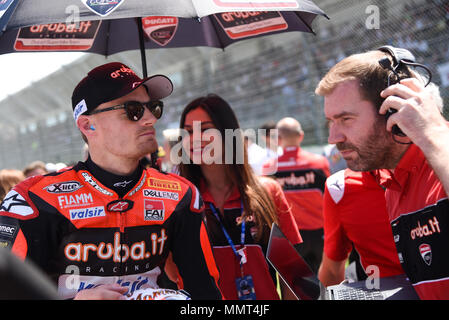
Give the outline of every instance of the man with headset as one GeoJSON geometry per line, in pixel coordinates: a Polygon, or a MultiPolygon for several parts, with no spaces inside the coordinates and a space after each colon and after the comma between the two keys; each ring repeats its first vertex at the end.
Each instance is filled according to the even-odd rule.
{"type": "MultiPolygon", "coordinates": [[[[144,168],[141,161],[144,156],[157,150],[157,144],[154,126],[162,115],[163,107],[162,99],[170,95],[173,89],[171,81],[166,77],[159,74],[142,80],[132,70],[122,63],[112,62],[91,70],[75,89],[72,96],[73,113],[76,124],[89,147],[89,156],[87,160],[67,169],[48,175],[29,178],[9,192],[0,207],[0,242],[23,260],[31,260],[58,284],[60,298],[90,299],[124,299],[132,296],[141,289],[154,290],[166,288],[162,282],[164,271],[195,299],[222,299],[217,286],[218,275],[203,221],[202,213],[203,205],[198,190],[188,181],[178,176],[163,173],[151,168],[144,168]]],[[[162,296],[167,291],[161,290],[153,296],[162,296]]]]}
{"type": "Polygon", "coordinates": [[[447,253],[449,242],[449,203],[447,198],[449,193],[449,128],[447,122],[441,114],[434,94],[426,86],[430,81],[413,71],[410,67],[420,67],[427,71],[427,67],[416,63],[413,55],[407,50],[386,46],[377,50],[352,55],[337,63],[321,80],[316,90],[317,94],[324,96],[324,112],[329,125],[329,143],[335,144],[346,161],[349,168],[355,171],[370,171],[377,170],[377,181],[386,191],[386,203],[399,260],[403,268],[421,299],[449,299],[449,259],[447,253]]]}

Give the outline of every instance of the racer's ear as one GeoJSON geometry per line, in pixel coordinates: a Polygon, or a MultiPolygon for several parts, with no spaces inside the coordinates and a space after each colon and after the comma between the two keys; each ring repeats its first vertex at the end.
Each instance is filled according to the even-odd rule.
{"type": "Polygon", "coordinates": [[[91,128],[96,126],[92,123],[90,118],[84,115],[80,115],[78,119],[77,120],[77,125],[79,129],[84,136],[88,137],[92,136],[95,132],[96,131],[91,129],[91,128]]]}

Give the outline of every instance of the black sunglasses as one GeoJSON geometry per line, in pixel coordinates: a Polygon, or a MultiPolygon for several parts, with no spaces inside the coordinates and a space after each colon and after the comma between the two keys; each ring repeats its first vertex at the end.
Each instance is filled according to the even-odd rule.
{"type": "Polygon", "coordinates": [[[128,101],[123,104],[110,107],[103,109],[93,111],[88,114],[91,115],[103,112],[122,109],[125,109],[128,119],[132,121],[139,121],[143,116],[146,107],[153,115],[156,119],[160,119],[162,115],[163,111],[163,102],[158,100],[153,101],[145,102],[144,103],[136,101],[128,101]]]}

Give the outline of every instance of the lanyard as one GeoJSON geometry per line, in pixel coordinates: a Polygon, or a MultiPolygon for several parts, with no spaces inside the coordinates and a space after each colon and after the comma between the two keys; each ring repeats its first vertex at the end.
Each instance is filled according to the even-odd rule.
{"type": "MultiPolygon", "coordinates": [[[[242,256],[238,253],[232,240],[225,228],[223,223],[216,209],[212,203],[208,204],[214,215],[218,221],[226,238],[234,253],[237,258],[240,262],[241,265],[242,263],[242,256]]],[[[241,231],[241,244],[242,248],[244,246],[245,234],[245,222],[242,216],[241,231]]],[[[241,203],[241,217],[243,214],[243,203],[241,203]]]]}

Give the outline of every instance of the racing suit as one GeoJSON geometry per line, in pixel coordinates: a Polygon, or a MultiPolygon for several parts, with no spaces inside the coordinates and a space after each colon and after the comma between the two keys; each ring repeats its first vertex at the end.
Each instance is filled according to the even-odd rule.
{"type": "Polygon", "coordinates": [[[203,202],[197,189],[185,179],[173,174],[165,174],[151,168],[145,169],[139,165],[137,171],[138,177],[122,197],[113,189],[107,187],[103,176],[102,182],[90,171],[88,164],[94,163],[89,160],[57,173],[28,178],[8,193],[1,205],[0,212],[0,245],[9,248],[22,259],[30,259],[57,283],[59,295],[63,298],[73,298],[78,291],[109,283],[116,283],[127,287],[130,295],[137,289],[158,288],[166,262],[173,261],[179,273],[180,282],[193,299],[222,299],[217,285],[218,275],[203,220],[203,202]]]}

